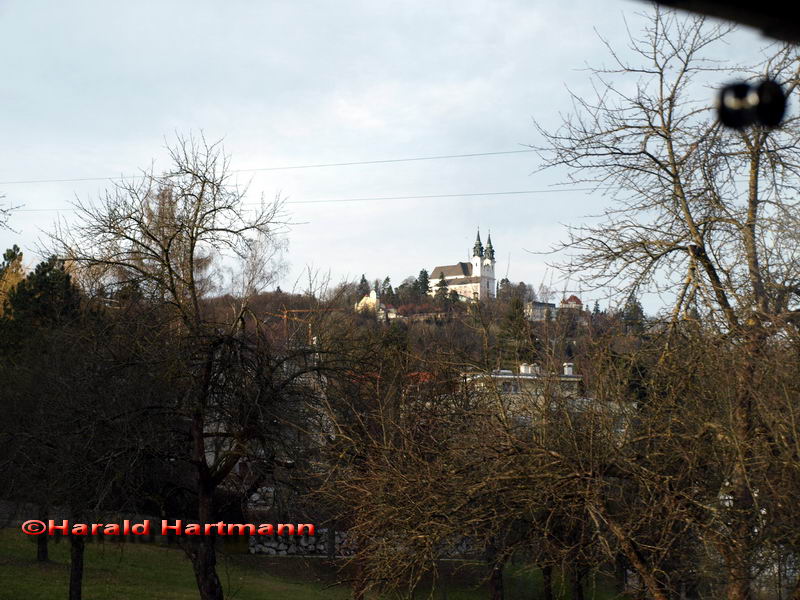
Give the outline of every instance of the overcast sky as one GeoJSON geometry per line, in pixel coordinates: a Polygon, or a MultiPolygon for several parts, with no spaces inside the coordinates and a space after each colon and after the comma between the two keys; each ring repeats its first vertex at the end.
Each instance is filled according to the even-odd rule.
{"type": "MultiPolygon", "coordinates": [[[[602,64],[608,56],[595,30],[619,46],[625,42],[624,18],[635,29],[637,14],[648,6],[632,0],[556,2],[478,1],[196,2],[0,2],[0,194],[23,209],[13,213],[12,232],[0,231],[0,248],[20,244],[32,265],[36,241],[60,213],[76,197],[95,198],[110,182],[10,183],[19,181],[116,177],[152,164],[166,168],[163,145],[176,134],[203,131],[208,140],[222,138],[236,170],[522,150],[538,141],[531,119],[553,128],[568,105],[566,88],[589,92],[585,63],[602,64]]],[[[565,235],[564,226],[600,209],[605,199],[578,191],[440,198],[313,203],[307,201],[546,190],[563,179],[562,172],[533,173],[539,164],[535,153],[520,153],[480,157],[240,173],[251,198],[282,196],[295,224],[289,234],[289,271],[280,285],[289,290],[307,267],[330,273],[334,280],[391,277],[395,284],[425,268],[466,259],[477,229],[491,230],[498,261],[498,276],[573,290],[545,267],[546,258],[527,251],[544,251],[565,235]]],[[[756,51],[765,41],[753,32],[739,34],[736,52],[756,51]]]]}

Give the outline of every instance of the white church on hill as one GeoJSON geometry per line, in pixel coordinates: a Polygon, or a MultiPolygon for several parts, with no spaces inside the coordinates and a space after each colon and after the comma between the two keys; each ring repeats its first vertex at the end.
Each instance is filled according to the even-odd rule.
{"type": "Polygon", "coordinates": [[[429,278],[431,289],[430,293],[434,296],[438,289],[437,285],[443,277],[447,283],[448,290],[457,292],[461,300],[483,300],[496,297],[495,262],[495,251],[492,245],[491,234],[489,234],[485,249],[482,243],[479,231],[473,249],[473,254],[470,262],[461,262],[451,265],[436,266],[429,273],[429,278]]]}

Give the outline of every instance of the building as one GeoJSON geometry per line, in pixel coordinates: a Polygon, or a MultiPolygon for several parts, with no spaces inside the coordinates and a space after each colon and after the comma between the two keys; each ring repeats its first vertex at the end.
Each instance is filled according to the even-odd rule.
{"type": "Polygon", "coordinates": [[[553,303],[533,301],[528,301],[525,306],[525,316],[530,321],[538,322],[551,320],[555,318],[556,310],[556,305],[553,303]]]}
{"type": "Polygon", "coordinates": [[[569,297],[562,300],[557,307],[554,303],[533,301],[526,302],[524,310],[526,318],[530,321],[535,322],[539,322],[555,320],[558,314],[572,316],[580,325],[589,325],[588,313],[585,313],[582,301],[575,295],[570,295],[569,297]]]}
{"type": "Polygon", "coordinates": [[[519,372],[515,373],[511,370],[495,370],[488,374],[482,373],[468,373],[464,375],[466,382],[483,389],[495,389],[499,394],[529,399],[541,399],[546,396],[561,396],[574,399],[580,396],[582,377],[574,373],[574,363],[563,363],[563,373],[550,373],[542,371],[539,365],[522,363],[519,368],[519,372]]]}
{"type": "Polygon", "coordinates": [[[373,313],[378,317],[391,320],[397,318],[397,311],[393,306],[383,304],[379,295],[374,289],[369,294],[363,297],[362,299],[355,303],[354,308],[356,312],[364,312],[373,313]]]}
{"type": "Polygon", "coordinates": [[[584,311],[583,310],[583,305],[580,299],[576,295],[572,295],[567,298],[561,301],[559,308],[561,310],[572,310],[580,312],[584,311]]]}
{"type": "MultiPolygon", "coordinates": [[[[476,406],[486,410],[499,410],[502,415],[511,419],[512,423],[518,426],[528,427],[545,419],[557,419],[567,415],[592,414],[598,411],[615,419],[619,408],[609,403],[599,403],[589,396],[585,395],[583,377],[575,373],[574,362],[563,363],[563,370],[559,372],[548,371],[535,364],[521,364],[516,372],[509,369],[495,370],[489,373],[462,373],[467,395],[476,406]]],[[[614,423],[615,430],[622,426],[614,423]]]]}
{"type": "Polygon", "coordinates": [[[442,265],[434,267],[429,274],[431,288],[430,295],[435,295],[438,290],[438,283],[444,278],[449,292],[455,291],[461,300],[467,301],[492,299],[496,297],[495,262],[495,251],[493,247],[490,233],[487,239],[487,244],[485,248],[482,243],[478,232],[475,244],[473,248],[473,254],[470,262],[460,262],[450,265],[442,265]]]}
{"type": "Polygon", "coordinates": [[[358,312],[371,312],[376,313],[385,308],[381,302],[378,293],[373,289],[369,294],[364,296],[362,299],[355,303],[354,309],[358,312]]]}

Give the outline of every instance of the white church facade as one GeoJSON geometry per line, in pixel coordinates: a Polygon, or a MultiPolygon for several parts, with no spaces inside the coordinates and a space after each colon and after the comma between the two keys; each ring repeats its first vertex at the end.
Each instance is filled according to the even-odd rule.
{"type": "Polygon", "coordinates": [[[470,262],[460,262],[450,265],[440,265],[433,268],[429,273],[430,287],[430,294],[435,295],[438,289],[438,285],[443,277],[447,285],[448,292],[455,291],[461,299],[467,301],[492,299],[496,297],[495,262],[495,251],[493,247],[490,233],[487,239],[487,245],[483,246],[478,232],[470,262]]]}

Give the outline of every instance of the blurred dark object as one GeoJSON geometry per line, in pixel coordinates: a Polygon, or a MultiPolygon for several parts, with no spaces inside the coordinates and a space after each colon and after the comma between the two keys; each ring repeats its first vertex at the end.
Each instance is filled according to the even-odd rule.
{"type": "Polygon", "coordinates": [[[750,1],[735,0],[731,1],[703,0],[656,0],[657,3],[665,6],[689,11],[712,17],[720,18],[759,29],[767,36],[780,40],[795,43],[800,43],[800,5],[796,1],[782,2],[772,0],[750,1]]]}
{"type": "Polygon", "coordinates": [[[741,129],[756,122],[756,113],[755,108],[758,103],[758,98],[755,90],[748,84],[744,82],[737,82],[726,86],[720,90],[718,101],[718,116],[721,123],[732,128],[741,129]]]}
{"type": "MultiPolygon", "coordinates": [[[[796,2],[780,2],[773,0],[748,1],[744,0],[653,0],[658,4],[669,7],[727,20],[760,29],[764,35],[793,44],[800,44],[800,4],[796,2]]],[[[743,82],[731,83],[720,90],[718,100],[718,116],[721,123],[729,127],[737,129],[756,124],[771,128],[779,126],[786,110],[786,96],[780,85],[772,80],[765,80],[756,86],[743,82]]]]}
{"type": "Polygon", "coordinates": [[[720,122],[724,125],[732,128],[739,129],[755,124],[771,128],[779,126],[785,112],[786,104],[786,97],[780,85],[772,80],[765,80],[754,86],[746,82],[738,82],[725,86],[720,90],[718,100],[718,115],[720,122]]]}
{"type": "Polygon", "coordinates": [[[757,88],[757,92],[759,100],[756,110],[759,124],[770,128],[779,126],[784,115],[786,107],[786,96],[781,86],[776,82],[769,80],[764,80],[757,88]]]}

